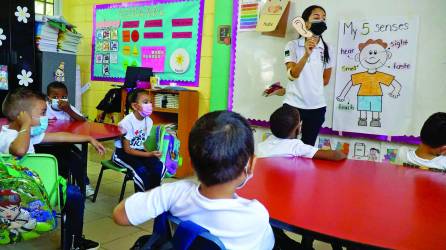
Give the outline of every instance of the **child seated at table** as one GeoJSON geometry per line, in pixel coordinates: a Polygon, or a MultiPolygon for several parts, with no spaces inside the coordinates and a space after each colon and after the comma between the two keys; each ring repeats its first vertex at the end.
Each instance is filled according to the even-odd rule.
{"type": "Polygon", "coordinates": [[[61,82],[55,81],[50,83],[47,87],[47,98],[48,98],[46,115],[50,120],[54,119],[55,120],[67,120],[86,121],[85,117],[74,107],[68,102],[68,90],[65,84],[61,82]]]}
{"type": "MultiPolygon", "coordinates": [[[[63,121],[67,121],[71,120],[78,121],[86,121],[85,117],[74,107],[68,102],[68,90],[65,84],[61,82],[53,81],[47,87],[47,99],[48,97],[46,115],[50,121],[54,120],[63,121]]],[[[81,178],[85,178],[86,188],[86,196],[89,197],[94,194],[94,190],[90,183],[88,176],[81,177],[80,168],[75,164],[80,161],[81,157],[74,145],[68,145],[46,146],[36,146],[36,152],[41,153],[48,153],[54,155],[58,160],[59,164],[60,174],[64,176],[68,176],[68,171],[71,171],[75,179],[81,178]]]]}
{"type": "Polygon", "coordinates": [[[301,140],[297,138],[300,132],[301,123],[298,109],[290,106],[282,106],[273,113],[270,117],[270,126],[272,134],[264,141],[258,144],[256,152],[256,156],[260,158],[267,157],[295,156],[309,158],[331,160],[341,160],[346,158],[346,155],[342,152],[338,150],[322,150],[312,146],[304,144],[301,140]]]}
{"type": "Polygon", "coordinates": [[[149,137],[153,122],[150,116],[152,112],[152,104],[150,101],[148,91],[141,89],[134,89],[128,96],[127,101],[133,112],[125,116],[123,120],[117,125],[124,130],[126,134],[122,138],[115,141],[115,150],[112,157],[112,161],[121,167],[126,168],[133,172],[133,178],[136,192],[142,192],[153,188],[159,186],[166,170],[163,164],[160,160],[161,152],[157,151],[153,151],[149,152],[145,150],[144,143],[149,137]]]}
{"type": "MultiPolygon", "coordinates": [[[[7,118],[10,124],[2,126],[0,133],[0,153],[9,153],[19,158],[28,153],[34,153],[34,145],[43,142],[55,142],[59,143],[64,142],[88,142],[102,155],[105,151],[105,147],[92,137],[61,132],[53,133],[45,133],[48,125],[48,119],[45,115],[46,111],[46,100],[44,95],[30,89],[23,88],[19,88],[7,94],[2,106],[2,112],[7,118]]],[[[79,192],[67,192],[66,217],[66,240],[64,243],[64,249],[70,249],[73,237],[75,241],[73,245],[82,249],[98,249],[99,243],[83,238],[81,233],[82,229],[84,210],[84,199],[79,192]]],[[[69,186],[68,190],[79,190],[69,186]]]]}
{"type": "Polygon", "coordinates": [[[438,112],[431,115],[425,122],[422,128],[420,133],[421,143],[416,150],[411,150],[407,152],[407,163],[412,164],[418,166],[425,167],[442,170],[446,170],[446,112],[438,112]]]}
{"type": "Polygon", "coordinates": [[[177,216],[182,220],[190,220],[207,229],[221,240],[227,249],[272,249],[274,242],[274,236],[270,225],[268,212],[263,205],[256,200],[250,200],[240,197],[235,193],[237,189],[243,187],[253,174],[253,163],[254,143],[252,131],[247,121],[239,114],[227,111],[216,111],[203,116],[194,124],[189,137],[189,149],[192,165],[200,182],[200,185],[191,180],[184,180],[166,184],[144,193],[137,193],[122,202],[114,209],[113,216],[116,223],[120,225],[137,225],[154,218],[166,211],[170,211],[173,216],[177,216]]]}

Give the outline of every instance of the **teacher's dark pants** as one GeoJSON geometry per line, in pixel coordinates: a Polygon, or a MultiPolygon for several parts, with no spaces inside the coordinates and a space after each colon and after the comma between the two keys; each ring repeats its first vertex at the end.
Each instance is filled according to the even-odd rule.
{"type": "MultiPolygon", "coordinates": [[[[300,116],[302,123],[301,131],[302,137],[301,139],[305,144],[314,146],[321,127],[325,120],[326,106],[318,109],[302,109],[298,108],[300,116]]],[[[283,106],[293,107],[290,105],[285,103],[283,106]]]]}

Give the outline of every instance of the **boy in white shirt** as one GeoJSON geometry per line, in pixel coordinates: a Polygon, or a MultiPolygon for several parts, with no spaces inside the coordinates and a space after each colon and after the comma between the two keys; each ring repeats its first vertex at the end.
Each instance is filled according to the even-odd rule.
{"type": "Polygon", "coordinates": [[[420,136],[421,138],[421,143],[415,151],[411,150],[407,153],[407,162],[414,165],[436,169],[446,171],[446,112],[438,112],[431,115],[425,122],[421,130],[420,136]]]}
{"type": "Polygon", "coordinates": [[[153,188],[159,186],[166,170],[165,166],[159,159],[161,152],[157,151],[149,152],[145,150],[144,143],[149,136],[153,123],[150,117],[152,110],[152,106],[148,92],[142,89],[134,89],[128,96],[127,102],[131,107],[133,112],[128,115],[117,125],[126,132],[125,136],[115,141],[115,150],[112,157],[112,161],[121,167],[126,168],[133,172],[135,188],[136,192],[142,192],[153,188]]]}
{"type": "Polygon", "coordinates": [[[288,105],[278,108],[270,117],[270,126],[272,134],[264,141],[258,144],[256,152],[256,156],[260,158],[267,157],[287,157],[285,156],[293,157],[295,156],[309,158],[331,160],[342,160],[346,158],[346,155],[342,152],[338,150],[321,150],[315,147],[305,144],[299,139],[297,138],[300,132],[301,123],[298,109],[288,105]]]}
{"type": "MultiPolygon", "coordinates": [[[[45,133],[48,126],[48,119],[45,115],[46,111],[45,95],[26,88],[19,88],[8,93],[2,105],[2,112],[7,118],[10,124],[2,126],[0,133],[0,153],[11,154],[17,157],[21,157],[28,153],[34,153],[34,144],[38,144],[42,142],[53,142],[60,143],[67,142],[73,143],[89,142],[102,156],[105,152],[105,147],[92,137],[62,132],[52,133],[45,133]]],[[[65,221],[66,225],[66,238],[64,242],[64,249],[69,249],[72,245],[72,239],[74,239],[74,247],[78,249],[99,249],[99,243],[83,238],[82,233],[84,210],[84,199],[79,190],[69,185],[67,195],[67,202],[65,207],[66,215],[65,221]]]]}
{"type": "Polygon", "coordinates": [[[252,161],[254,150],[254,142],[252,132],[247,121],[237,113],[226,111],[216,111],[205,115],[196,122],[190,133],[189,140],[189,150],[193,167],[201,184],[197,184],[190,180],[179,181],[163,185],[145,193],[137,193],[120,203],[114,210],[113,217],[116,223],[120,225],[137,225],[154,218],[167,210],[182,220],[190,220],[207,229],[221,240],[227,249],[272,249],[274,245],[274,236],[270,225],[268,212],[263,205],[256,200],[250,200],[240,197],[235,193],[236,189],[240,188],[252,177],[253,171],[252,161]]]}

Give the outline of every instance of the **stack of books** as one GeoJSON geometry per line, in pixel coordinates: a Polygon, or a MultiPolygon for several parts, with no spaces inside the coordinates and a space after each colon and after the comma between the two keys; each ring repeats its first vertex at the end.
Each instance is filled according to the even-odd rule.
{"type": "Polygon", "coordinates": [[[36,45],[38,50],[43,51],[53,52],[57,52],[58,38],[59,30],[49,25],[48,22],[44,21],[36,21],[35,31],[36,37],[36,45]]]}
{"type": "Polygon", "coordinates": [[[67,29],[65,32],[61,32],[59,33],[58,46],[59,52],[66,53],[77,54],[78,50],[78,45],[79,45],[81,41],[82,35],[72,30],[67,29]]]}

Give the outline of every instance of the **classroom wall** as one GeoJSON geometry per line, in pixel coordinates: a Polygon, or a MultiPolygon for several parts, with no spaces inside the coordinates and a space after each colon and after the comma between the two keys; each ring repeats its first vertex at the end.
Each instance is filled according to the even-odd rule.
{"type": "MultiPolygon", "coordinates": [[[[71,23],[77,26],[77,29],[84,37],[80,46],[77,58],[77,62],[80,66],[81,72],[81,85],[91,82],[91,86],[89,90],[82,95],[82,112],[88,116],[90,120],[94,119],[97,113],[96,106],[110,88],[112,88],[112,82],[92,81],[90,79],[91,47],[93,23],[93,9],[94,5],[99,4],[127,2],[133,2],[130,0],[63,0],[62,15],[71,23]]],[[[201,56],[200,81],[198,88],[191,88],[199,91],[199,116],[209,112],[211,78],[212,70],[212,53],[214,33],[214,24],[215,2],[218,0],[205,0],[205,8],[201,56]]]]}
{"type": "MultiPolygon", "coordinates": [[[[212,74],[211,89],[210,111],[221,110],[227,109],[227,100],[228,96],[230,61],[231,45],[229,45],[218,43],[217,39],[214,39],[213,46],[212,74]]],[[[233,5],[233,1],[220,1],[215,2],[215,9],[218,10],[215,14],[214,21],[214,29],[217,33],[219,25],[232,25],[233,5]]],[[[216,33],[215,38],[218,37],[216,33]]]]}

